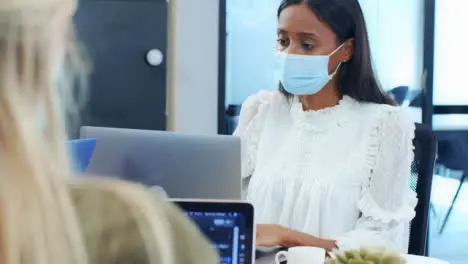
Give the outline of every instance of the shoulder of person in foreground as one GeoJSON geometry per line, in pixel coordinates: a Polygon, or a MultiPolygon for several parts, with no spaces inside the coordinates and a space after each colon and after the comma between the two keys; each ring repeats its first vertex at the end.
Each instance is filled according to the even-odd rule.
{"type": "Polygon", "coordinates": [[[87,178],[74,180],[69,182],[71,192],[88,252],[90,264],[125,264],[129,263],[150,264],[176,264],[180,263],[209,264],[217,263],[216,253],[209,243],[189,220],[176,208],[145,187],[135,184],[112,180],[87,178]]]}

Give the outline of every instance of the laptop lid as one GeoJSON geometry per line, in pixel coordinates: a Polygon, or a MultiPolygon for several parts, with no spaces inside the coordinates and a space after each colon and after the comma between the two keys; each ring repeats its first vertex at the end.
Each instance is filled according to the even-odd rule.
{"type": "Polygon", "coordinates": [[[67,141],[71,152],[72,160],[72,164],[77,173],[85,173],[89,165],[91,159],[93,155],[96,145],[97,140],[93,138],[85,139],[71,140],[67,141]]]}
{"type": "Polygon", "coordinates": [[[241,166],[241,143],[239,138],[231,136],[209,135],[193,135],[170,132],[96,127],[81,127],[80,138],[95,138],[99,141],[88,169],[87,174],[109,176],[150,186],[160,186],[169,198],[192,199],[241,199],[242,195],[241,166]]]}
{"type": "Polygon", "coordinates": [[[190,218],[198,227],[203,234],[212,242],[213,247],[217,249],[220,257],[220,264],[253,264],[255,257],[255,237],[254,210],[252,205],[246,202],[224,201],[183,200],[171,200],[183,210],[186,216],[190,218]]]}

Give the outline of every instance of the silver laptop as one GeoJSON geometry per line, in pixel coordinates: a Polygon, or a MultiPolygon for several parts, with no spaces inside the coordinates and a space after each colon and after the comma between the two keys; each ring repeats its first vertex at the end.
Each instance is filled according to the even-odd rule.
{"type": "Polygon", "coordinates": [[[241,162],[240,139],[230,136],[210,136],[188,135],[169,132],[125,129],[92,127],[81,127],[80,138],[96,138],[96,148],[86,173],[93,175],[113,176],[122,179],[141,183],[150,186],[160,186],[170,198],[216,199],[241,199],[241,162]]]}

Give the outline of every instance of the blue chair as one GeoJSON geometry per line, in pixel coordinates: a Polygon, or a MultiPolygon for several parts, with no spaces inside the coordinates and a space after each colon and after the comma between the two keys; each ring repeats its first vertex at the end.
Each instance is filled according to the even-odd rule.
{"type": "Polygon", "coordinates": [[[82,174],[86,172],[96,146],[96,139],[92,138],[87,139],[71,140],[66,141],[70,148],[72,159],[72,164],[77,172],[82,174]]]}

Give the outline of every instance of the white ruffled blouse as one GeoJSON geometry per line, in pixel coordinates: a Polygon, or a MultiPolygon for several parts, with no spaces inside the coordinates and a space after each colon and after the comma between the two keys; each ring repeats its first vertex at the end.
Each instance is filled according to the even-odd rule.
{"type": "Polygon", "coordinates": [[[414,209],[417,202],[416,194],[410,189],[409,182],[413,151],[414,124],[401,108],[367,103],[360,103],[349,97],[345,96],[337,106],[317,111],[304,111],[298,99],[288,99],[278,92],[265,91],[248,98],[243,106],[235,135],[242,139],[242,172],[247,191],[246,198],[255,205],[257,223],[270,224],[277,224],[308,233],[318,237],[337,240],[337,244],[340,249],[350,249],[378,245],[402,252],[407,252],[409,232],[409,224],[415,215],[414,209]]]}

